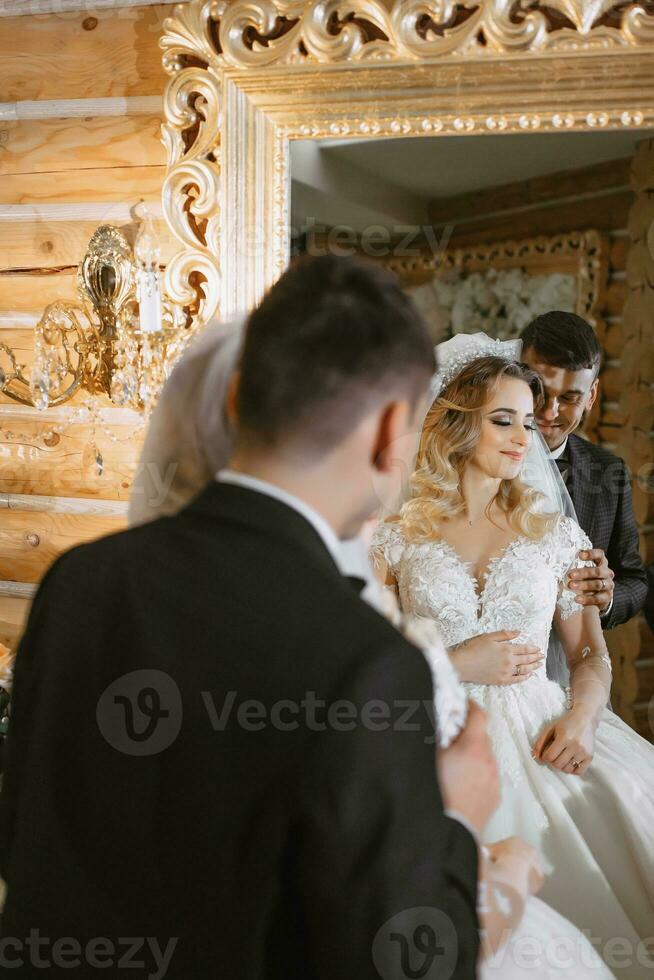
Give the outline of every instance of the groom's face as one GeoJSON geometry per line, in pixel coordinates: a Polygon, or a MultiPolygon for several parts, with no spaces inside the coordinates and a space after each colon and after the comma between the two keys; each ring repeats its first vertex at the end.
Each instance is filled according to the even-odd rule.
{"type": "Polygon", "coordinates": [[[597,396],[598,382],[593,369],[570,370],[552,365],[540,359],[533,349],[528,348],[522,352],[522,361],[541,376],[545,391],[545,401],[535,415],[538,427],[549,449],[553,451],[561,446],[569,434],[575,431],[582,423],[586,414],[592,407],[597,396]]]}

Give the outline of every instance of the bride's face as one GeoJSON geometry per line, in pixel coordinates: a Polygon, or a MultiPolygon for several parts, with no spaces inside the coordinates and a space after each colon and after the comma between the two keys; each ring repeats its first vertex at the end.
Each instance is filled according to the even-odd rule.
{"type": "Polygon", "coordinates": [[[519,475],[535,429],[534,404],[531,390],[524,381],[513,378],[503,378],[482,411],[482,424],[481,433],[470,462],[489,477],[495,479],[511,480],[519,475]]]}

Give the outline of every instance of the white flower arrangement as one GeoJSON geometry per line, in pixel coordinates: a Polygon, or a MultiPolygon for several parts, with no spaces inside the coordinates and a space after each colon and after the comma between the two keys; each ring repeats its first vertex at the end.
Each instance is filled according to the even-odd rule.
{"type": "Polygon", "coordinates": [[[531,275],[518,268],[503,270],[491,269],[484,272],[467,274],[453,271],[412,291],[413,297],[430,326],[435,339],[444,339],[460,333],[472,334],[482,331],[493,339],[509,340],[518,338],[527,324],[537,316],[554,309],[575,312],[576,286],[575,277],[569,274],[531,275]]]}

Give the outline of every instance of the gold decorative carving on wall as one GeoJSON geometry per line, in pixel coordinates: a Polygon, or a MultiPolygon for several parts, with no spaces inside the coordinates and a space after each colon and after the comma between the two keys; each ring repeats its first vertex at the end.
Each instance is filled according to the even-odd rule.
{"type": "Polygon", "coordinates": [[[497,269],[521,268],[533,275],[547,275],[557,271],[574,275],[576,283],[576,311],[597,329],[606,285],[608,266],[608,244],[605,236],[593,229],[548,237],[542,236],[517,241],[513,240],[448,249],[436,255],[427,252],[421,257],[392,258],[385,264],[395,272],[403,283],[408,286],[423,282],[435,275],[453,270],[469,273],[497,269]]]}
{"type": "Polygon", "coordinates": [[[508,0],[464,0],[460,2],[429,2],[425,0],[397,0],[390,7],[381,0],[314,0],[308,3],[301,0],[238,0],[232,3],[210,2],[185,8],[166,31],[172,42],[165,47],[173,57],[195,40],[194,52],[210,61],[217,57],[226,66],[245,69],[310,61],[325,63],[460,56],[485,58],[500,54],[561,49],[627,47],[651,42],[654,34],[654,18],[647,4],[627,4],[601,0],[549,0],[545,3],[508,0]]]}
{"type": "Polygon", "coordinates": [[[189,0],[166,19],[161,43],[164,65],[171,78],[166,91],[164,136],[169,166],[163,194],[164,214],[182,247],[166,269],[166,292],[201,324],[218,312],[228,315],[251,306],[285,267],[289,254],[289,139],[366,138],[546,131],[637,129],[654,123],[654,3],[614,3],[603,0],[477,0],[395,0],[391,3],[380,0],[189,0]],[[493,61],[492,87],[487,71],[493,61]]]}

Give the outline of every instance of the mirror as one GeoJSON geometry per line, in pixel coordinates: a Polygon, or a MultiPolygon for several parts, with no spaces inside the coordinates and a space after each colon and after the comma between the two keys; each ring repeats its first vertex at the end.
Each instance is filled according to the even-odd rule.
{"type": "Polygon", "coordinates": [[[362,254],[395,270],[425,316],[436,344],[459,332],[483,331],[502,340],[516,338],[531,319],[550,309],[563,309],[583,315],[601,334],[621,320],[620,303],[626,296],[625,270],[628,217],[634,196],[628,181],[637,144],[650,134],[608,132],[516,135],[359,141],[295,141],[291,146],[291,254],[362,254]]]}
{"type": "MultiPolygon", "coordinates": [[[[535,316],[556,308],[578,313],[594,326],[604,352],[599,398],[583,426],[584,435],[626,459],[632,469],[637,517],[643,527],[651,512],[650,489],[651,453],[630,448],[629,433],[635,405],[643,394],[629,365],[636,356],[632,325],[624,311],[630,293],[627,266],[633,235],[638,235],[638,205],[632,177],[641,149],[654,144],[654,130],[641,132],[549,133],[356,140],[297,140],[290,147],[291,204],[290,213],[291,254],[359,254],[394,269],[422,311],[435,344],[461,332],[483,332],[503,340],[515,338],[535,316]]],[[[617,664],[634,655],[634,630],[631,625],[607,634],[617,664]]],[[[618,710],[626,713],[628,670],[615,670],[614,699],[618,710]]],[[[643,727],[636,710],[633,724],[643,727]]]]}

